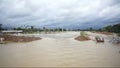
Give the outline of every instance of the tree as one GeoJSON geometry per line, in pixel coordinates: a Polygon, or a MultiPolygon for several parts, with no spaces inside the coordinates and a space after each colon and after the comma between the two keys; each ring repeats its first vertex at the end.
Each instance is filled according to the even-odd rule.
{"type": "Polygon", "coordinates": [[[112,28],[113,32],[118,33],[120,33],[120,23],[112,26],[114,27],[112,28]]]}
{"type": "Polygon", "coordinates": [[[111,25],[104,27],[104,30],[109,32],[120,33],[120,22],[119,24],[111,25]]]}
{"type": "Polygon", "coordinates": [[[88,29],[91,31],[94,29],[91,27],[88,29]]]}
{"type": "Polygon", "coordinates": [[[58,28],[58,31],[62,31],[62,28],[58,28]]]}
{"type": "Polygon", "coordinates": [[[34,28],[34,26],[31,26],[31,30],[35,29],[34,28]]]}
{"type": "Polygon", "coordinates": [[[100,27],[100,29],[97,30],[101,32],[103,31],[100,27]]]}
{"type": "Polygon", "coordinates": [[[0,26],[0,31],[3,30],[2,25],[1,23],[0,26]]]}
{"type": "Polygon", "coordinates": [[[112,32],[112,26],[110,25],[106,27],[104,27],[105,31],[112,32]]]}

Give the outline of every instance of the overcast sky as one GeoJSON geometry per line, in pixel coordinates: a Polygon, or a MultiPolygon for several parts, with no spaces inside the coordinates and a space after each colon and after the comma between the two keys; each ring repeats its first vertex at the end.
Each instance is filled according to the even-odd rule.
{"type": "Polygon", "coordinates": [[[32,25],[38,27],[58,27],[75,28],[84,28],[95,27],[97,28],[112,24],[114,24],[120,22],[120,0],[0,0],[0,23],[4,25],[5,26],[14,27],[26,25],[32,25]]]}

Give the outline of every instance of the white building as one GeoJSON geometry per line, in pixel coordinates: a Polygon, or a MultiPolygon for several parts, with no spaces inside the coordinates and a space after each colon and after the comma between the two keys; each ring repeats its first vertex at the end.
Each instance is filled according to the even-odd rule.
{"type": "Polygon", "coordinates": [[[24,31],[20,30],[4,30],[0,32],[4,34],[9,34],[18,33],[22,33],[24,31]]]}

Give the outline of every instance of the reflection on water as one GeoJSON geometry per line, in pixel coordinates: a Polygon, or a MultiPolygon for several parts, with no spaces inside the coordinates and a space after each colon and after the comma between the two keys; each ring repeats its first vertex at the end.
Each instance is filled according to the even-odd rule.
{"type": "Polygon", "coordinates": [[[116,46],[108,42],[102,43],[99,44],[93,41],[89,41],[81,42],[74,40],[74,36],[75,37],[79,35],[79,32],[70,32],[66,33],[62,33],[53,35],[39,35],[44,39],[28,43],[22,43],[6,44],[0,44],[0,67],[8,66],[13,67],[17,66],[26,67],[24,66],[31,67],[29,66],[36,67],[90,67],[97,66],[104,67],[102,66],[113,67],[120,67],[120,56],[119,52],[120,50],[120,46],[116,46]]]}

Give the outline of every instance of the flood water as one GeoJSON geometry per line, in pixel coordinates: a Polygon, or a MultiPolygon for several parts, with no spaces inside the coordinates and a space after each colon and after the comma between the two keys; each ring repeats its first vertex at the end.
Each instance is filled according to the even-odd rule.
{"type": "Polygon", "coordinates": [[[78,32],[64,32],[66,33],[48,34],[44,34],[36,35],[44,38],[41,40],[35,41],[27,43],[14,43],[4,44],[0,44],[0,67],[120,67],[120,55],[119,50],[120,52],[120,46],[112,44],[107,41],[104,43],[97,43],[94,41],[93,40],[81,42],[73,39],[78,36],[79,36],[80,33],[78,32]]]}

